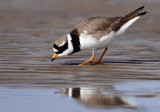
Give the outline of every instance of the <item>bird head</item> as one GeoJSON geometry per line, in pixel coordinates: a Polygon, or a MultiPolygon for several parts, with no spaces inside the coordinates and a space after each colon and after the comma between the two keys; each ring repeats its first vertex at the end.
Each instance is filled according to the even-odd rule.
{"type": "Polygon", "coordinates": [[[54,43],[53,48],[54,53],[52,57],[51,61],[53,61],[58,57],[60,57],[68,55],[72,52],[73,52],[73,46],[70,45],[70,40],[69,40],[67,35],[64,36],[60,38],[54,43]]]}

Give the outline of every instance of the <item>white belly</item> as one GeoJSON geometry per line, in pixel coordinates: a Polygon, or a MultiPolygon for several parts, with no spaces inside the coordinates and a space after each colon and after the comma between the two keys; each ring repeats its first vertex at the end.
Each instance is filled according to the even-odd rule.
{"type": "Polygon", "coordinates": [[[80,36],[80,40],[81,46],[80,45],[81,50],[95,50],[103,48],[106,48],[114,39],[115,32],[113,31],[112,30],[109,34],[103,37],[99,40],[98,40],[92,36],[90,35],[81,34],[80,36]]]}

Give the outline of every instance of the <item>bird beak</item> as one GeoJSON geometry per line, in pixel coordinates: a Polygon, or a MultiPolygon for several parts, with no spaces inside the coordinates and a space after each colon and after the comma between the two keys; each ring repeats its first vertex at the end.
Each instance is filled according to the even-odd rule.
{"type": "Polygon", "coordinates": [[[58,56],[58,54],[54,53],[53,57],[52,57],[51,61],[54,61],[58,56]]]}

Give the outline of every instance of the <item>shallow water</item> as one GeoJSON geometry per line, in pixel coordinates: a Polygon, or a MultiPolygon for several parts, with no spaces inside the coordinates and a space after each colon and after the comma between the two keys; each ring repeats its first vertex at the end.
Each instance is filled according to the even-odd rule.
{"type": "MultiPolygon", "coordinates": [[[[102,112],[106,111],[117,112],[159,112],[160,108],[160,48],[160,28],[159,18],[160,16],[159,8],[160,2],[156,0],[129,1],[125,0],[120,1],[118,0],[98,0],[85,0],[79,1],[69,0],[65,1],[51,0],[2,0],[0,3],[0,40],[0,109],[4,112],[29,112],[27,111],[36,112],[48,112],[52,111],[57,112],[102,112]],[[109,46],[109,49],[104,57],[104,64],[94,65],[76,66],[80,63],[88,59],[91,55],[91,51],[83,51],[67,57],[57,59],[52,63],[50,60],[53,54],[52,47],[53,42],[61,36],[71,31],[77,23],[86,18],[94,16],[119,16],[124,15],[142,5],[146,5],[146,9],[151,10],[148,14],[139,20],[127,30],[126,34],[119,37],[109,46]]],[[[103,50],[101,50],[96,52],[96,59],[100,56],[103,50]]]]}

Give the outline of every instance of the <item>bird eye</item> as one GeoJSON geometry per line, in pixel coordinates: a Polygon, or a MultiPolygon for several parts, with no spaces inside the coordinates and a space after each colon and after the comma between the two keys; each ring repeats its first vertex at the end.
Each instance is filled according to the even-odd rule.
{"type": "Polygon", "coordinates": [[[67,42],[62,46],[60,46],[60,47],[55,44],[53,45],[53,49],[55,53],[60,54],[64,52],[68,47],[68,42],[67,42]]]}

